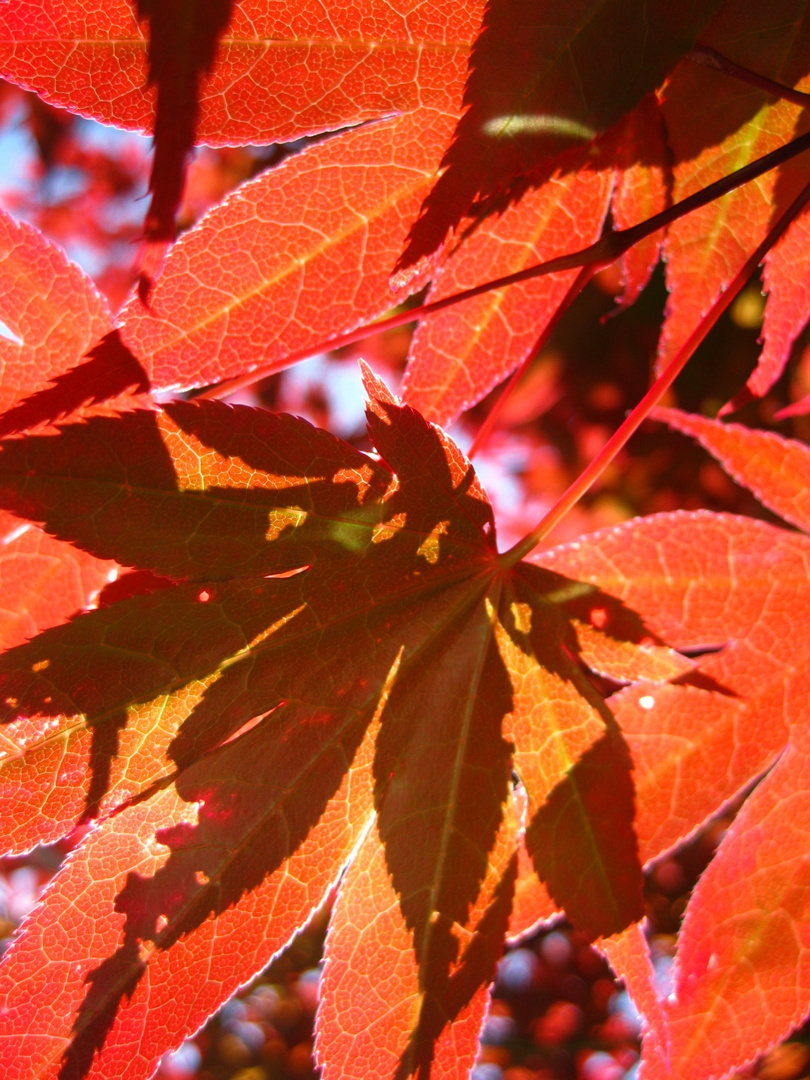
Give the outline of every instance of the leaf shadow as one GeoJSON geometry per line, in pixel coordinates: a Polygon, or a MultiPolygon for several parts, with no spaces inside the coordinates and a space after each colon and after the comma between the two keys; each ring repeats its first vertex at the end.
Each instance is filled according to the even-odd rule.
{"type": "MultiPolygon", "coordinates": [[[[377,743],[374,766],[379,835],[384,847],[386,865],[405,923],[412,935],[422,993],[437,1004],[446,1000],[455,972],[463,971],[462,944],[456,928],[468,926],[490,870],[489,862],[511,792],[511,745],[501,735],[501,721],[512,705],[511,685],[489,630],[486,608],[480,600],[474,609],[463,607],[440,640],[430,645],[421,664],[417,657],[410,671],[400,672],[388,699],[377,743]]],[[[428,1011],[419,1021],[414,1040],[424,1053],[423,1041],[435,1042],[434,1020],[428,1011]]],[[[483,982],[491,980],[494,966],[483,982]]]]}
{"type": "MultiPolygon", "coordinates": [[[[127,710],[215,674],[202,702],[177,731],[168,758],[183,768],[290,694],[300,695],[303,666],[244,692],[236,705],[238,683],[278,665],[277,654],[300,633],[293,612],[309,613],[313,663],[319,648],[339,657],[350,618],[366,612],[381,639],[387,627],[384,603],[420,594],[431,578],[456,573],[455,550],[480,558],[481,528],[492,516],[467,464],[451,477],[440,435],[412,411],[389,402],[389,425],[407,422],[409,437],[423,449],[434,496],[425,503],[428,480],[411,473],[404,488],[393,485],[390,471],[336,438],[295,418],[217,404],[174,403],[166,411],[179,429],[223,457],[227,469],[245,474],[245,486],[182,490],[155,413],[139,411],[65,427],[57,436],[36,436],[5,443],[0,460],[9,478],[0,488],[7,505],[89,550],[165,575],[197,577],[197,586],[148,577],[135,588],[159,589],[77,617],[6,653],[0,660],[0,723],[35,720],[43,733],[61,716],[83,716],[92,730],[91,777],[85,815],[92,815],[104,801],[127,710]],[[288,579],[271,577],[303,566],[318,574],[314,586],[304,573],[288,579]],[[77,486],[65,497],[61,468],[77,486]],[[456,485],[455,512],[445,506],[456,485]]],[[[374,678],[382,682],[393,657],[368,638],[374,678]]],[[[322,663],[321,696],[343,690],[322,663]]]]}
{"type": "MultiPolygon", "coordinates": [[[[493,638],[484,596],[494,578],[492,513],[468,461],[415,411],[374,390],[368,425],[382,465],[290,418],[257,417],[255,410],[177,404],[166,410],[175,425],[227,461],[229,477],[248,469],[255,487],[214,489],[229,511],[221,521],[261,554],[213,566],[236,577],[176,584],[124,600],[55,628],[0,659],[0,692],[6,699],[4,721],[23,709],[43,717],[79,711],[95,726],[87,811],[112,808],[110,785],[123,711],[208,679],[165,743],[165,760],[149,788],[130,800],[163,798],[173,777],[181,820],[193,810],[197,819],[160,830],[156,838],[169,849],[168,861],[150,878],[132,871],[114,906],[125,918],[119,946],[90,973],[60,1080],[84,1076],[146,968],[150,952],[169,949],[261,886],[312,831],[350,762],[397,655],[402,654],[401,671],[384,708],[373,776],[388,869],[415,937],[426,1006],[409,1055],[427,1062],[441,1030],[491,978],[501,943],[478,932],[463,951],[453,926],[466,923],[479,898],[510,790],[512,746],[502,736],[502,718],[513,706],[511,683],[493,638]],[[264,768],[290,785],[284,754],[305,761],[310,735],[322,753],[325,726],[347,724],[338,768],[309,770],[306,794],[284,804],[284,847],[266,838],[275,826],[275,788],[256,798],[264,768]],[[414,850],[425,865],[416,868],[417,885],[426,881],[425,864],[440,860],[438,831],[429,827],[454,781],[439,758],[463,737],[467,742],[454,779],[463,818],[451,821],[457,864],[427,906],[423,888],[414,888],[414,850]],[[301,525],[267,535],[268,512],[300,505],[339,512],[361,542],[348,543],[308,513],[301,525]],[[308,571],[282,578],[255,573],[271,564],[260,561],[290,532],[289,559],[276,557],[271,567],[309,565],[308,571]],[[420,843],[396,823],[426,793],[420,843]],[[461,715],[473,679],[479,679],[472,718],[461,715]],[[242,834],[263,839],[234,846],[234,813],[242,834]],[[438,638],[429,620],[443,612],[438,638]],[[246,505],[256,520],[238,517],[246,505]]],[[[211,519],[206,491],[182,491],[168,453],[156,474],[159,505],[168,491],[191,504],[194,514],[172,512],[170,530],[185,549],[196,543],[194,567],[210,576],[217,551],[200,543],[200,523],[211,519]]],[[[98,436],[124,477],[139,463],[128,434],[160,440],[154,414],[82,424],[98,436]]],[[[482,926],[506,924],[510,886],[504,878],[484,913],[482,926]]],[[[116,545],[129,545],[138,520],[116,512],[116,545]]],[[[85,454],[78,471],[96,469],[93,455],[85,454]]],[[[104,505],[87,514],[100,529],[104,505]]],[[[144,560],[165,574],[166,561],[144,560]]],[[[67,427],[59,438],[77,438],[67,427]]]]}
{"type": "MultiPolygon", "coordinates": [[[[118,757],[120,737],[140,708],[215,672],[228,657],[245,649],[253,638],[267,628],[268,619],[282,618],[300,598],[300,585],[293,579],[230,583],[220,589],[219,598],[201,603],[199,586],[177,585],[121,601],[109,607],[78,616],[66,624],[48,630],[0,656],[0,724],[13,726],[36,724],[44,748],[50,736],[64,738],[78,720],[91,734],[89,750],[70,750],[86,762],[88,780],[84,787],[84,809],[75,813],[84,820],[96,816],[101,808],[110,811],[109,796],[117,803],[132,795],[132,783],[117,775],[118,794],[112,782],[112,769],[118,757]]],[[[162,767],[159,756],[152,764],[152,772],[170,769],[170,759],[162,767]]],[[[67,804],[73,806],[83,786],[75,784],[67,804]]],[[[279,702],[267,693],[268,709],[279,702]]],[[[31,737],[23,734],[24,744],[30,751],[31,737]]],[[[47,765],[48,769],[60,769],[59,761],[47,765]]],[[[127,773],[123,761],[117,771],[127,773]]]]}
{"type": "Polygon", "coordinates": [[[635,789],[630,752],[607,703],[584,672],[588,667],[569,617],[585,613],[595,604],[609,613],[608,623],[623,641],[648,637],[643,623],[634,612],[596,588],[533,565],[521,563],[515,576],[515,601],[531,598],[536,608],[529,627],[519,627],[514,605],[501,619],[513,642],[529,656],[541,658],[545,668],[583,698],[601,724],[601,734],[587,743],[580,737],[578,753],[534,812],[526,830],[526,842],[536,870],[554,900],[580,930],[592,939],[618,932],[643,915],[643,875],[635,832],[635,789]]]}
{"type": "Polygon", "coordinates": [[[175,218],[182,197],[187,160],[194,145],[200,106],[200,93],[203,79],[213,68],[220,39],[231,21],[236,0],[182,0],[172,3],[161,0],[134,0],[133,6],[138,21],[148,23],[149,36],[147,84],[156,88],[157,96],[154,126],[154,157],[150,183],[152,198],[145,224],[145,234],[148,241],[173,241],[176,234],[175,218]]]}
{"type": "Polygon", "coordinates": [[[104,724],[91,725],[91,743],[88,755],[88,768],[90,779],[85,798],[85,806],[76,824],[84,824],[94,819],[99,815],[102,803],[111,786],[112,763],[118,758],[120,749],[120,733],[126,727],[128,720],[128,712],[124,709],[114,711],[106,717],[104,724]]]}
{"type": "Polygon", "coordinates": [[[632,757],[617,725],[613,721],[600,739],[585,751],[536,812],[526,829],[526,842],[537,872],[552,897],[577,927],[586,930],[591,939],[616,933],[643,917],[643,876],[633,824],[635,816],[635,788],[632,777],[632,757]],[[609,877],[605,874],[604,863],[609,866],[609,877]]]}
{"type": "Polygon", "coordinates": [[[43,424],[52,424],[90,404],[95,405],[114,398],[128,391],[134,394],[146,394],[150,389],[150,382],[146,371],[124,343],[118,330],[113,330],[88,352],[82,363],[53,379],[50,386],[32,394],[0,416],[0,438],[43,424]]]}
{"type": "MultiPolygon", "coordinates": [[[[198,810],[196,823],[182,822],[155,832],[155,842],[169,849],[167,861],[150,877],[131,871],[115,902],[115,910],[126,916],[119,947],[86,976],[87,991],[75,1019],[72,1042],[63,1057],[58,1080],[80,1080],[89,1073],[94,1056],[104,1045],[124,998],[131,998],[147,969],[150,952],[167,950],[266,882],[306,840],[338,788],[362,740],[370,715],[351,710],[307,711],[294,706],[271,714],[243,735],[198,761],[176,779],[177,797],[198,810]]],[[[277,886],[283,887],[283,871],[277,886]]]]}
{"type": "Polygon", "coordinates": [[[493,981],[507,931],[517,876],[517,855],[514,854],[498,884],[491,901],[470,943],[461,956],[457,967],[439,987],[429,987],[418,1025],[397,1065],[393,1080],[408,1080],[410,1076],[430,1077],[435,1045],[445,1028],[454,1022],[482,988],[487,986],[493,981]]]}
{"type": "Polygon", "coordinates": [[[351,447],[297,418],[215,403],[177,403],[164,410],[180,434],[161,431],[156,412],[138,410],[115,416],[94,416],[82,424],[68,424],[55,435],[37,435],[5,442],[0,453],[0,500],[11,512],[43,523],[47,531],[94,554],[178,580],[214,580],[283,572],[316,561],[320,553],[356,552],[368,543],[390,475],[351,447]],[[198,461],[205,448],[238,460],[221,462],[221,486],[214,471],[200,478],[198,461]],[[187,471],[180,480],[172,454],[178,455],[187,471]],[[228,485],[229,469],[240,475],[241,484],[228,485]]]}
{"type": "MultiPolygon", "coordinates": [[[[612,143],[616,123],[664,80],[693,42],[695,31],[707,23],[718,3],[707,4],[699,17],[665,4],[607,3],[595,6],[571,40],[565,40],[567,11],[551,24],[532,0],[487,0],[482,27],[471,52],[462,116],[440,166],[443,171],[424,201],[394,270],[393,281],[397,287],[421,272],[451,233],[461,233],[461,241],[486,216],[503,213],[530,189],[542,186],[552,175],[610,166],[617,152],[612,143]],[[546,79],[539,77],[547,63],[553,73],[546,79]]],[[[701,121],[679,126],[675,151],[638,143],[623,162],[658,166],[669,176],[672,166],[698,156],[704,148],[716,145],[748,122],[772,96],[739,83],[726,74],[682,60],[668,92],[688,93],[695,80],[709,98],[719,95],[728,105],[701,115],[701,121]]],[[[780,79],[782,65],[768,65],[762,73],[780,79]]],[[[793,86],[795,57],[783,76],[793,86]]],[[[725,43],[733,53],[738,44],[733,35],[725,43]]],[[[745,53],[747,35],[736,34],[745,53]]]]}

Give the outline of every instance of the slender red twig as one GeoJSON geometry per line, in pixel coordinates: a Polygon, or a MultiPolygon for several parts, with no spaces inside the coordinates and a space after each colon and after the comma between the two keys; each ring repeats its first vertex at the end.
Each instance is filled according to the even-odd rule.
{"type": "Polygon", "coordinates": [[[717,299],[684,344],[641,400],[582,473],[569,487],[530,533],[499,558],[506,569],[521,560],[549,534],[554,527],[595,482],[663,396],[722,314],[758,267],[764,257],[810,200],[809,182],[793,202],[776,221],[764,239],[741,267],[727,288],[717,299]]]}
{"type": "Polygon", "coordinates": [[[747,68],[737,64],[711,48],[701,46],[697,46],[686,54],[687,59],[722,72],[732,77],[785,100],[803,107],[810,105],[810,95],[791,88],[747,68]]]}
{"type": "Polygon", "coordinates": [[[594,267],[586,266],[581,269],[562,301],[539,336],[533,348],[515,371],[477,432],[467,453],[469,460],[473,458],[489,435],[510,396],[532,363],[546,345],[562,316],[568,309],[574,300],[583,290],[595,273],[594,267]]]}
{"type": "Polygon", "coordinates": [[[266,376],[314,355],[349,345],[371,335],[412,322],[484,293],[555,272],[589,266],[596,272],[610,265],[638,242],[680,218],[782,164],[810,148],[810,131],[706,187],[649,219],[627,229],[607,233],[592,245],[578,251],[538,264],[415,308],[403,311],[289,354],[283,361],[261,366],[246,374],[205,391],[199,398],[217,399],[225,398],[266,376]]]}

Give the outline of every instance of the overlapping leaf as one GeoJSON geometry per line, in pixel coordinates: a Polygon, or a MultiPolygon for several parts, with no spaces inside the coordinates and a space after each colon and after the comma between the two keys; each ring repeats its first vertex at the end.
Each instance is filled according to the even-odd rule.
{"type": "Polygon", "coordinates": [[[4,512],[0,514],[0,646],[5,649],[21,644],[41,631],[65,620],[86,608],[96,599],[118,569],[114,563],[98,559],[49,536],[34,525],[22,523],[11,515],[4,512]]]}
{"type": "MultiPolygon", "coordinates": [[[[112,330],[112,319],[105,302],[88,277],[34,227],[15,220],[0,210],[0,269],[4,286],[0,294],[0,319],[5,328],[0,339],[0,407],[5,413],[24,398],[47,387],[48,382],[79,362],[97,341],[112,330]]],[[[71,409],[62,408],[51,415],[56,419],[71,409]]],[[[5,421],[1,429],[3,434],[15,429],[5,421]]],[[[39,415],[36,422],[48,418],[39,415]]],[[[20,426],[30,426],[30,419],[20,426]]]]}
{"type": "Polygon", "coordinates": [[[222,37],[231,22],[235,6],[233,0],[206,0],[168,5],[156,0],[135,0],[135,11],[139,20],[148,23],[148,85],[155,88],[154,156],[150,185],[152,200],[145,224],[145,237],[152,242],[172,242],[175,238],[175,217],[182,197],[186,163],[195,141],[200,110],[200,96],[204,80],[213,70],[222,37]]]}
{"type": "MultiPolygon", "coordinates": [[[[528,354],[564,298],[578,272],[570,271],[474,298],[423,321],[414,334],[402,396],[435,423],[446,424],[479,400],[518,365],[528,354]]],[[[485,220],[437,270],[429,295],[430,301],[470,288],[486,279],[504,276],[538,262],[586,246],[598,238],[606,215],[612,187],[612,165],[583,153],[577,166],[564,175],[552,177],[498,217],[485,220]]]]}
{"type": "MultiPolygon", "coordinates": [[[[648,219],[665,209],[669,201],[671,184],[670,166],[659,104],[655,95],[649,94],[616,128],[612,139],[617,171],[617,181],[611,204],[612,215],[616,228],[625,229],[648,219]]],[[[624,289],[619,302],[624,306],[632,304],[646,285],[658,261],[662,237],[660,233],[649,237],[637,244],[622,257],[621,266],[624,289]]]]}
{"type": "MultiPolygon", "coordinates": [[[[310,150],[241,190],[174,247],[147,309],[131,302],[118,335],[94,292],[33,231],[6,221],[5,365],[2,435],[69,417],[83,422],[6,442],[0,452],[0,505],[39,524],[9,540],[0,578],[18,611],[0,629],[10,650],[0,657],[0,798],[9,851],[64,836],[77,822],[95,821],[3,962],[0,1037],[9,1077],[142,1077],[288,940],[346,868],[330,933],[317,1047],[326,1075],[465,1076],[475,1059],[488,988],[503,938],[561,907],[603,945],[648,1016],[645,1075],[718,1080],[784,1036],[810,1008],[807,854],[807,536],[715,514],[662,514],[511,568],[495,553],[492,514],[470,466],[450,441],[371,379],[369,429],[379,460],[291,418],[203,403],[140,408],[132,390],[213,382],[259,366],[278,368],[390,306],[387,276],[435,176],[452,126],[478,6],[379,7],[324,12],[244,1],[221,13],[178,90],[178,139],[164,138],[176,182],[194,135],[217,143],[285,138],[403,112],[310,150]],[[675,1001],[661,1002],[651,990],[649,955],[638,928],[641,864],[672,848],[742,789],[761,779],[691,899],[679,945],[675,1001]],[[115,602],[71,619],[105,581],[113,561],[135,569],[115,602]],[[603,704],[582,667],[632,684],[603,704]],[[695,665],[655,642],[708,651],[695,665]]],[[[568,155],[544,187],[529,191],[540,139],[602,130],[655,85],[710,17],[712,4],[656,13],[649,54],[628,44],[646,25],[628,4],[575,6],[561,37],[540,24],[516,39],[517,3],[492,9],[476,50],[465,117],[400,268],[434,250],[463,217],[470,234],[438,267],[434,296],[584,244],[600,229],[615,170],[613,218],[622,227],[663,206],[669,196],[657,104],[651,96],[623,120],[616,159],[600,170],[568,155]],[[632,22],[622,47],[607,53],[601,26],[632,22]],[[554,53],[538,79],[534,33],[554,53]],[[506,63],[494,29],[509,28],[506,63]],[[567,63],[588,77],[583,85],[565,77],[567,63]]],[[[153,83],[168,89],[185,56],[156,33],[161,7],[142,3],[5,8],[5,71],[57,103],[134,128],[153,124],[144,39],[133,15],[151,18],[153,83]]],[[[417,333],[405,393],[433,418],[449,419],[519,363],[564,294],[567,281],[554,280],[476,301],[417,333]]],[[[801,121],[797,109],[683,63],[662,95],[679,197],[786,140],[801,121]]],[[[800,182],[788,169],[670,231],[666,247],[672,296],[662,351],[676,349],[800,182]],[[708,236],[705,262],[688,262],[708,236]]],[[[786,519],[806,530],[807,449],[780,439],[669,413],[786,519]]],[[[806,75],[805,3],[778,2],[752,37],[749,6],[727,0],[704,42],[791,84],[806,75]]],[[[801,219],[767,260],[766,350],[753,390],[772,382],[805,318],[801,219]]],[[[624,260],[626,304],[641,290],[659,253],[657,237],[624,260]]],[[[172,215],[178,192],[167,185],[157,235],[172,215]]]]}
{"type": "MultiPolygon", "coordinates": [[[[629,687],[609,699],[632,753],[638,806],[636,826],[642,857],[651,859],[690,833],[733,796],[767,772],[744,805],[690,899],[679,941],[673,999],[657,1004],[648,1018],[654,1027],[645,1047],[644,1076],[718,1078],[748,1063],[784,1037],[810,1012],[810,983],[805,962],[810,914],[807,874],[807,729],[810,586],[807,569],[810,546],[807,536],[746,519],[702,513],[657,515],[543,556],[543,565],[593,582],[643,614],[653,628],[675,644],[699,643],[712,648],[695,673],[671,685],[629,687]]],[[[808,448],[778,436],[661,409],[668,423],[699,438],[737,479],[788,520],[808,530],[804,476],[810,468],[808,448]]]]}
{"type": "Polygon", "coordinates": [[[155,154],[150,185],[153,196],[145,227],[146,239],[164,244],[175,238],[174,218],[181,198],[187,157],[196,141],[223,145],[288,141],[422,106],[453,109],[460,97],[466,58],[481,15],[478,5],[377,5],[371,12],[345,4],[336,13],[292,4],[216,0],[163,4],[147,0],[117,0],[113,3],[83,5],[25,4],[4,9],[0,23],[0,71],[7,78],[42,95],[47,101],[118,126],[155,133],[155,154]]]}
{"type": "Polygon", "coordinates": [[[660,83],[706,25],[718,4],[629,3],[624,0],[585,0],[562,9],[550,2],[531,3],[524,0],[490,1],[484,15],[484,24],[473,49],[464,100],[466,107],[443,163],[446,170],[426,201],[397,269],[403,277],[441,246],[449,230],[458,226],[474,204],[485,205],[555,155],[606,130],[660,83]]]}
{"type": "MultiPolygon", "coordinates": [[[[3,280],[0,315],[5,330],[0,338],[0,406],[4,411],[0,424],[2,435],[58,419],[70,412],[76,413],[98,393],[123,407],[134,381],[132,369],[123,374],[118,367],[115,378],[99,378],[102,365],[108,376],[112,366],[97,359],[89,364],[94,376],[85,382],[83,358],[99,338],[110,333],[113,323],[105,302],[86,275],[32,226],[17,221],[0,211],[0,270],[3,280]],[[75,365],[74,372],[63,373],[75,365]],[[83,373],[77,381],[75,371],[83,373]]],[[[84,609],[96,597],[116,568],[114,562],[99,560],[3,513],[0,529],[0,590],[1,594],[0,637],[3,647],[10,647],[84,609]]]]}
{"type": "MultiPolygon", "coordinates": [[[[461,95],[468,51],[482,17],[479,3],[456,5],[435,2],[414,7],[407,4],[342,5],[332,10],[277,1],[243,0],[233,6],[227,30],[221,31],[213,69],[202,85],[197,140],[214,146],[285,141],[426,105],[444,109],[461,95]]],[[[80,5],[51,1],[5,5],[0,23],[0,69],[4,77],[69,110],[127,129],[152,132],[155,91],[147,88],[147,27],[137,20],[151,12],[154,5],[126,0],[94,0],[80,5]]],[[[193,34],[187,22],[182,44],[190,45],[193,34]]],[[[176,4],[165,6],[181,24],[176,4]]]]}
{"type": "MultiPolygon", "coordinates": [[[[664,92],[663,109],[669,143],[675,159],[673,198],[678,200],[775,148],[808,129],[801,107],[772,97],[717,70],[685,61],[676,69],[664,92]]],[[[787,207],[805,182],[805,167],[800,160],[739,189],[671,226],[664,244],[670,298],[659,350],[661,363],[671,357],[739,269],[781,211],[787,207]]],[[[701,42],[737,63],[791,87],[805,89],[810,62],[807,45],[807,3],[783,0],[758,13],[755,27],[751,27],[751,8],[743,2],[729,0],[722,8],[701,42]]],[[[759,367],[749,381],[751,391],[763,394],[779,375],[792,343],[807,319],[803,303],[806,275],[802,258],[797,264],[793,257],[807,226],[801,217],[765,260],[765,282],[770,293],[764,330],[765,346],[759,367]]]]}
{"type": "Polygon", "coordinates": [[[363,128],[309,149],[239,189],[174,246],[146,308],[134,298],[122,312],[122,336],[144,366],[156,387],[192,386],[223,380],[257,367],[282,368],[320,342],[385,312],[394,302],[387,278],[422,198],[433,182],[444,143],[452,128],[453,114],[426,108],[402,117],[363,128]]]}
{"type": "Polygon", "coordinates": [[[534,566],[502,567],[494,550],[491,510],[469,464],[450,441],[371,378],[369,428],[380,463],[300,420],[204,402],[88,419],[58,432],[8,441],[0,454],[0,499],[61,537],[177,582],[74,619],[5,654],[0,664],[6,758],[0,781],[9,837],[20,846],[64,833],[76,819],[99,818],[5,958],[2,1009],[7,1076],[139,1076],[272,956],[317,904],[356,848],[336,909],[319,1046],[339,1070],[392,1006],[399,1018],[378,1050],[403,1077],[435,1060],[459,1077],[474,1059],[486,995],[509,916],[518,836],[511,781],[512,765],[523,777],[529,805],[528,845],[536,868],[557,902],[593,936],[619,930],[640,915],[640,871],[632,829],[633,791],[621,736],[578,663],[624,678],[670,679],[692,664],[653,640],[640,622],[604,596],[615,621],[605,634],[582,619],[582,586],[534,566]],[[381,999],[375,941],[402,948],[381,999]],[[358,1020],[359,1043],[336,1033],[336,1015],[358,1020]],[[196,988],[194,995],[180,993],[178,977],[196,988]]]}

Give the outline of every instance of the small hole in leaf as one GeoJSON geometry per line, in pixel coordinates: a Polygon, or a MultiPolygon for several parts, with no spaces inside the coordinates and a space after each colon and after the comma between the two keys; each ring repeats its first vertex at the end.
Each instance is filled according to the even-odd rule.
{"type": "Polygon", "coordinates": [[[24,345],[23,339],[16,334],[6,323],[0,320],[0,337],[4,338],[20,346],[24,345]]]}

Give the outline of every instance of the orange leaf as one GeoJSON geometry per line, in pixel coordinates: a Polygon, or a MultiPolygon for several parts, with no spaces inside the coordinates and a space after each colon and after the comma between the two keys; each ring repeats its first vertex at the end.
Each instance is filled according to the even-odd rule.
{"type": "Polygon", "coordinates": [[[443,244],[448,232],[458,227],[473,206],[488,208],[517,182],[521,192],[534,171],[565,150],[588,141],[611,126],[659,84],[709,21],[718,1],[672,5],[660,0],[588,0],[562,9],[548,0],[490,0],[473,50],[464,98],[465,110],[443,162],[446,169],[425,202],[397,266],[399,282],[418,270],[421,263],[443,244]]]}
{"type": "Polygon", "coordinates": [[[174,244],[151,295],[148,311],[136,297],[122,311],[122,335],[158,388],[196,386],[221,380],[261,366],[270,370],[284,368],[325,339],[384,313],[394,303],[387,278],[421,199],[434,179],[443,145],[451,130],[453,115],[421,108],[412,114],[354,131],[315,146],[243,186],[174,244]]]}
{"type": "MultiPolygon", "coordinates": [[[[774,104],[767,94],[713,69],[684,61],[675,71],[663,94],[663,115],[674,160],[674,202],[776,148],[807,129],[799,107],[781,99],[774,104]]],[[[659,366],[672,357],[764,236],[769,226],[806,183],[801,164],[791,163],[672,224],[663,243],[670,297],[659,349],[659,366]]],[[[754,34],[745,32],[750,20],[750,7],[738,0],[724,5],[701,42],[734,61],[785,84],[806,89],[806,84],[797,80],[806,73],[805,37],[796,27],[803,17],[791,0],[780,0],[765,11],[754,34]]],[[[795,307],[793,330],[782,329],[779,353],[770,322],[763,369],[749,385],[764,393],[785,362],[788,343],[803,325],[804,315],[795,307]]],[[[769,255],[766,263],[778,280],[785,255],[805,227],[800,219],[787,230],[780,256],[769,255]]],[[[785,295],[777,321],[784,320],[785,295]]]]}
{"type": "MultiPolygon", "coordinates": [[[[653,1029],[644,1044],[643,1075],[658,1080],[685,1077],[716,1080],[744,1067],[788,1035],[810,1012],[810,980],[804,959],[808,942],[807,834],[810,829],[806,721],[810,594],[808,537],[748,519],[702,512],[658,515],[542,555],[542,565],[586,579],[632,606],[673,643],[709,647],[694,671],[667,685],[637,683],[608,699],[632,752],[638,805],[636,827],[643,858],[655,858],[687,836],[723,804],[758,780],[689,900],[678,944],[674,994],[665,1002],[656,1001],[642,978],[634,992],[653,1029]]],[[[772,434],[662,409],[657,414],[678,429],[695,436],[770,507],[807,529],[804,475],[810,467],[808,447],[772,434]]],[[[638,975],[639,955],[624,950],[617,964],[638,975]]]]}
{"type": "Polygon", "coordinates": [[[27,1032],[5,1073],[22,1077],[34,1055],[39,1077],[140,1075],[263,965],[305,919],[354,852],[334,918],[319,1049],[337,1064],[382,1024],[377,939],[403,942],[384,1005],[399,1017],[380,1052],[406,1075],[430,1065],[454,1075],[474,1061],[487,992],[508,926],[518,839],[511,780],[513,766],[527,785],[531,855],[551,894],[591,936],[621,929],[641,915],[641,875],[631,828],[633,794],[627,757],[610,716],[579,667],[588,655],[610,670],[664,680],[691,666],[655,642],[637,620],[617,616],[602,647],[577,606],[583,588],[610,610],[611,599],[547,570],[502,565],[495,552],[491,509],[471,467],[454,444],[367,373],[369,430],[379,462],[295,419],[205,402],[89,419],[55,434],[8,441],[0,454],[1,496],[63,534],[160,573],[195,577],[81,616],[3,655],[0,673],[8,754],[1,776],[8,836],[20,846],[64,833],[76,819],[98,818],[3,961],[3,1009],[9,1038],[27,1032]],[[357,1019],[350,1039],[336,1029],[331,1009],[357,1019]],[[74,909],[82,925],[65,939],[62,928],[74,909]],[[359,915],[368,892],[379,921],[359,915]],[[611,808],[602,797],[604,769],[610,769],[611,808]],[[178,995],[178,970],[198,989],[178,995]],[[61,491],[87,512],[69,516],[61,491]]]}
{"type": "MultiPolygon", "coordinates": [[[[530,353],[537,339],[564,298],[578,271],[569,271],[488,293],[423,320],[413,338],[402,396],[435,423],[446,424],[480,400],[530,353]]],[[[517,205],[508,207],[500,217],[485,219],[436,272],[428,298],[429,302],[478,284],[482,280],[504,276],[532,264],[584,247],[598,238],[606,215],[612,182],[612,171],[582,155],[577,166],[527,193],[517,205]]]]}
{"type": "MultiPolygon", "coordinates": [[[[374,4],[373,15],[361,6],[339,5],[329,10],[261,0],[240,0],[220,41],[211,75],[201,83],[197,140],[212,145],[260,144],[288,140],[423,106],[450,108],[460,97],[469,47],[481,21],[481,2],[455,5],[374,4]]],[[[26,0],[3,9],[0,24],[0,69],[4,77],[61,107],[121,128],[149,132],[153,131],[155,90],[147,90],[147,41],[130,0],[107,0],[102,4],[62,4],[54,0],[26,0]]]]}
{"type": "MultiPolygon", "coordinates": [[[[80,361],[97,341],[112,330],[112,318],[104,300],[88,277],[34,227],[14,220],[0,210],[0,272],[3,276],[3,288],[0,294],[0,319],[8,330],[0,336],[0,362],[3,366],[0,381],[0,410],[5,411],[80,361]]],[[[68,409],[57,409],[52,415],[57,419],[68,409]]],[[[4,426],[3,434],[13,429],[4,426]]],[[[49,417],[38,417],[36,423],[49,417]]]]}

